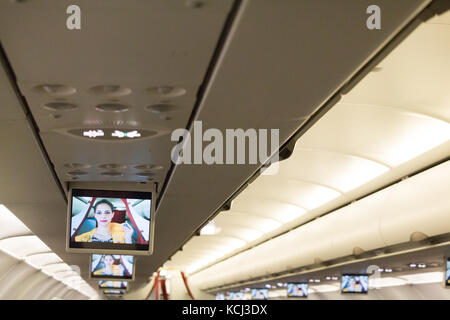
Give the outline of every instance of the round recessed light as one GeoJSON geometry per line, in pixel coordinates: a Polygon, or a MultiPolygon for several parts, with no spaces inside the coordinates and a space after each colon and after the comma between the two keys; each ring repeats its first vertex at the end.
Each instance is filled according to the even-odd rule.
{"type": "Polygon", "coordinates": [[[33,88],[32,91],[42,94],[46,94],[51,96],[60,97],[69,96],[74,94],[78,91],[73,87],[60,84],[42,84],[44,85],[39,85],[33,88]]]}
{"type": "Polygon", "coordinates": [[[74,110],[78,108],[77,105],[73,104],[74,103],[60,102],[51,102],[43,105],[43,108],[48,110],[51,111],[56,111],[61,112],[74,110]]]}
{"type": "Polygon", "coordinates": [[[152,172],[140,172],[135,174],[138,176],[145,177],[153,177],[155,174],[152,172]]]}
{"type": "Polygon", "coordinates": [[[102,172],[101,175],[106,176],[112,176],[116,177],[119,176],[123,176],[123,173],[118,171],[104,171],[106,172],[102,172]]]}
{"type": "Polygon", "coordinates": [[[130,94],[133,91],[129,88],[120,86],[121,85],[99,85],[93,87],[89,89],[89,92],[96,95],[101,96],[113,98],[125,96],[130,94]]]}
{"type": "Polygon", "coordinates": [[[153,164],[147,164],[143,165],[139,165],[135,166],[136,169],[145,171],[150,170],[162,170],[163,168],[162,166],[153,164]]]}
{"type": "Polygon", "coordinates": [[[183,88],[176,87],[170,86],[157,86],[155,87],[151,87],[146,90],[147,91],[153,95],[159,98],[174,98],[182,96],[186,94],[186,90],[183,88]]]}
{"type": "Polygon", "coordinates": [[[125,112],[129,110],[129,107],[122,104],[112,103],[103,103],[105,104],[100,104],[96,106],[95,105],[95,110],[102,112],[107,112],[116,113],[125,112]]]}
{"type": "Polygon", "coordinates": [[[78,163],[66,163],[65,165],[64,163],[64,168],[69,169],[79,169],[77,170],[83,169],[87,169],[91,167],[91,165],[78,163]]]}
{"type": "Polygon", "coordinates": [[[153,105],[147,106],[146,109],[147,110],[153,113],[158,114],[167,113],[176,110],[176,108],[174,105],[170,104],[155,104],[153,105]]]}
{"type": "Polygon", "coordinates": [[[76,170],[68,172],[69,175],[78,176],[84,175],[88,174],[88,172],[79,170],[76,170]]]}
{"type": "Polygon", "coordinates": [[[99,165],[100,168],[110,170],[122,170],[126,168],[127,166],[122,164],[118,164],[110,163],[109,164],[105,164],[99,165]]]}

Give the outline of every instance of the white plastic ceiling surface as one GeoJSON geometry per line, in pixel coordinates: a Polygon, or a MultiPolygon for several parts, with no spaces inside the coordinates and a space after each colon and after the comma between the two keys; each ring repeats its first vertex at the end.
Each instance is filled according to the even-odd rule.
{"type": "MultiPolygon", "coordinates": [[[[162,166],[161,170],[143,173],[154,174],[153,181],[162,182],[170,166],[170,132],[175,128],[186,126],[196,98],[197,90],[203,79],[232,3],[228,1],[205,1],[205,5],[198,9],[186,6],[184,1],[79,1],[83,19],[81,31],[65,30],[66,8],[71,2],[46,0],[13,2],[0,1],[0,37],[22,93],[25,97],[39,129],[39,133],[60,181],[64,182],[74,178],[83,181],[147,181],[147,176],[138,176],[139,169],[134,166],[148,164],[162,166]],[[106,141],[71,136],[68,132],[72,130],[89,129],[154,131],[155,135],[149,138],[106,141]],[[47,84],[60,84],[76,88],[76,93],[61,98],[38,93],[32,88],[47,84]],[[92,88],[99,85],[123,86],[131,90],[130,94],[119,97],[100,97],[92,88]],[[146,89],[157,86],[172,86],[186,89],[186,94],[176,98],[156,96],[146,89]],[[121,103],[129,110],[121,113],[99,112],[94,108],[102,103],[121,103]],[[42,106],[51,102],[75,104],[77,108],[71,111],[52,112],[42,106]],[[148,112],[145,108],[156,103],[173,104],[174,108],[166,114],[148,112]],[[79,163],[84,174],[67,174],[74,169],[73,163],[79,163]],[[110,170],[122,174],[115,177],[101,175],[110,170]],[[106,164],[117,164],[113,166],[99,167],[106,164]]],[[[242,1],[203,96],[195,119],[203,121],[204,128],[280,128],[280,143],[286,141],[314,111],[336,91],[430,1],[420,0],[379,1],[384,8],[382,29],[372,33],[364,27],[367,6],[372,2],[356,0],[318,2],[314,1],[242,1]]],[[[10,209],[64,261],[81,266],[83,277],[87,277],[88,255],[69,255],[64,252],[66,204],[53,179],[25,119],[24,113],[5,76],[1,73],[1,92],[5,110],[1,114],[0,138],[1,148],[9,152],[0,159],[0,201],[10,209]]],[[[176,166],[157,211],[155,249],[153,256],[137,260],[135,287],[141,284],[176,251],[179,246],[258,168],[254,165],[230,166],[176,166]]],[[[305,203],[305,208],[295,205],[281,218],[255,216],[258,231],[266,232],[310,209],[305,203]]],[[[313,185],[318,193],[332,198],[338,191],[325,186],[313,185]]],[[[226,235],[224,245],[234,248],[242,247],[243,240],[226,235]]]]}
{"type": "MultiPolygon", "coordinates": [[[[192,272],[249,247],[311,219],[399,178],[440,160],[450,155],[450,59],[450,13],[422,25],[380,64],[376,72],[372,72],[298,140],[291,157],[281,162],[276,173],[274,166],[270,170],[275,174],[260,176],[233,201],[231,210],[220,213],[214,220],[218,233],[214,235],[203,235],[192,238],[166,265],[179,267],[192,272]],[[232,242],[238,243],[237,248],[232,242]]],[[[330,230],[319,223],[315,223],[322,231],[310,232],[309,240],[313,234],[318,237],[316,241],[330,235],[330,230]]],[[[367,247],[387,246],[384,241],[374,242],[374,238],[369,237],[367,247]]],[[[409,240],[409,232],[406,237],[388,240],[389,244],[409,240]]],[[[365,244],[365,237],[359,233],[359,243],[355,238],[349,242],[365,244]]],[[[348,242],[349,238],[341,234],[340,242],[348,242]]],[[[400,229],[408,229],[408,223],[403,221],[400,229]]],[[[248,268],[256,273],[257,266],[252,264],[248,268]]],[[[301,246],[306,257],[308,249],[301,246]]],[[[262,256],[252,257],[259,262],[262,256]]],[[[207,274],[201,271],[196,278],[207,274]]],[[[242,277],[246,277],[245,272],[241,270],[242,277]]]]}
{"type": "Polygon", "coordinates": [[[91,287],[68,265],[35,235],[10,211],[4,206],[0,204],[0,220],[1,224],[0,245],[0,268],[1,274],[0,279],[2,283],[0,290],[0,298],[5,299],[29,299],[32,295],[35,299],[52,298],[69,298],[68,294],[73,298],[96,298],[98,293],[91,287]],[[40,292],[40,288],[47,285],[56,286],[57,290],[52,290],[52,296],[47,296],[48,293],[40,292]]]}
{"type": "MultiPolygon", "coordinates": [[[[325,3],[316,1],[244,1],[237,15],[236,21],[207,91],[197,119],[202,120],[204,129],[209,128],[278,128],[280,132],[280,143],[284,142],[304,121],[308,116],[346,82],[348,78],[390,39],[395,32],[417,14],[428,2],[398,2],[386,1],[381,4],[386,10],[385,25],[380,33],[367,33],[367,29],[361,28],[357,18],[371,3],[363,1],[329,1],[325,3]]],[[[192,225],[200,226],[237,188],[257,170],[256,166],[243,165],[235,166],[214,165],[208,166],[177,166],[159,207],[156,229],[174,231],[156,234],[158,247],[151,260],[145,260],[145,268],[154,269],[159,258],[165,261],[173,254],[173,263],[184,267],[208,260],[219,254],[211,245],[202,259],[175,260],[184,253],[174,253],[193,231],[192,225]],[[176,219],[168,212],[176,212],[183,208],[176,219]]],[[[277,226],[279,221],[270,216],[266,221],[257,213],[251,224],[244,222],[244,227],[254,229],[252,224],[257,221],[269,229],[277,226]]],[[[220,242],[223,247],[233,247],[243,242],[244,236],[227,236],[220,242]]],[[[285,215],[298,216],[297,208],[292,207],[294,212],[285,215]]],[[[259,229],[252,235],[257,236],[259,229]]]]}
{"type": "Polygon", "coordinates": [[[413,233],[420,232],[428,236],[435,236],[449,233],[450,225],[447,218],[450,201],[446,195],[450,186],[450,161],[445,162],[341,208],[252,248],[211,266],[192,275],[189,281],[203,289],[213,288],[226,284],[235,284],[239,281],[252,279],[288,271],[296,268],[315,265],[338,258],[353,256],[355,247],[369,251],[409,242],[413,233]]]}

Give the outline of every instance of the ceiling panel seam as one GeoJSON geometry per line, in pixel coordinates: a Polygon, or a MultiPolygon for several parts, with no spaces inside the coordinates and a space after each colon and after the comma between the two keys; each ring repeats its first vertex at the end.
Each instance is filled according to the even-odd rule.
{"type": "MultiPolygon", "coordinates": [[[[239,11],[241,6],[242,0],[235,0],[230,11],[227,16],[222,30],[216,45],[203,80],[198,89],[194,106],[191,114],[185,129],[190,131],[195,120],[198,116],[202,102],[203,102],[206,90],[210,82],[215,69],[216,69],[219,58],[222,54],[226,42],[229,37],[230,31],[235,21],[235,18],[239,11]]],[[[160,190],[159,196],[156,202],[156,212],[160,204],[165,195],[165,191],[173,176],[176,165],[172,162],[160,190]]],[[[181,137],[178,143],[182,141],[181,137]]]]}

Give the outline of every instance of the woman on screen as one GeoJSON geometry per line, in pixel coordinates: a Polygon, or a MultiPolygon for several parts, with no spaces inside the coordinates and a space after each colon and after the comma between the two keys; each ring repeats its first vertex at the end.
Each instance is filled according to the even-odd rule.
{"type": "Polygon", "coordinates": [[[90,231],[75,237],[75,242],[101,242],[124,243],[131,244],[132,242],[133,228],[126,223],[121,224],[111,222],[114,215],[114,207],[110,201],[104,199],[98,201],[94,206],[94,216],[97,222],[97,227],[90,231]]]}
{"type": "Polygon", "coordinates": [[[343,288],[343,292],[353,292],[358,293],[367,292],[368,290],[367,286],[364,281],[365,280],[361,277],[349,277],[349,278],[346,282],[343,288]]]}
{"type": "Polygon", "coordinates": [[[113,256],[111,255],[106,255],[102,257],[102,261],[104,264],[104,268],[94,271],[94,275],[100,275],[119,276],[124,276],[124,267],[120,264],[118,265],[114,264],[115,260],[113,256]]]}

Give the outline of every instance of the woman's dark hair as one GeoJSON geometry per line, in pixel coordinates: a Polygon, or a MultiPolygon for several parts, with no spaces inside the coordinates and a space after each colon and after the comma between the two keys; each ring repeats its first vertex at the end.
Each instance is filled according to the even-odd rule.
{"type": "Polygon", "coordinates": [[[114,207],[112,203],[109,201],[105,199],[103,199],[95,203],[94,208],[93,206],[94,212],[95,214],[96,209],[99,204],[106,204],[111,208],[111,212],[115,211],[114,210],[114,207]]]}
{"type": "Polygon", "coordinates": [[[115,261],[115,260],[114,256],[110,254],[106,254],[105,256],[104,254],[102,258],[101,258],[104,262],[106,258],[108,256],[112,257],[114,261],[115,261]]]}

